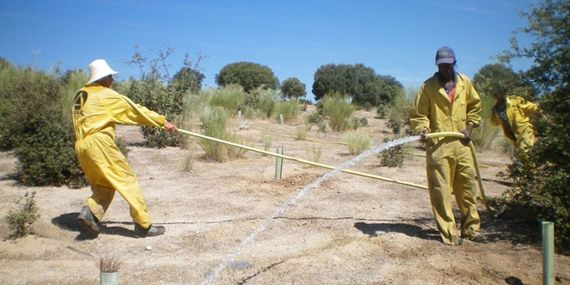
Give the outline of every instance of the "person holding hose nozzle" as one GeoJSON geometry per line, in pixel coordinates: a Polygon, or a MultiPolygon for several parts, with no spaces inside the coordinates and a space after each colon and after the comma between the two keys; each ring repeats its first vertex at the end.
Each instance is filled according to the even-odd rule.
{"type": "Polygon", "coordinates": [[[438,70],[432,77],[426,80],[416,96],[415,107],[410,116],[410,123],[412,131],[419,134],[426,145],[426,168],[429,192],[432,208],[440,235],[444,244],[456,245],[460,243],[460,239],[453,214],[451,198],[454,194],[461,214],[461,237],[476,242],[485,242],[484,238],[480,233],[480,219],[477,207],[475,184],[474,164],[469,144],[472,129],[478,126],[481,119],[479,114],[481,109],[480,98],[469,78],[455,71],[455,66],[457,62],[454,51],[448,47],[443,47],[437,50],[435,60],[438,70]],[[465,137],[460,140],[451,137],[437,138],[426,138],[425,134],[431,132],[462,132],[465,137]]]}
{"type": "Polygon", "coordinates": [[[141,106],[136,106],[144,115],[140,113],[121,95],[109,88],[113,82],[113,75],[117,73],[102,59],[97,59],[89,64],[89,79],[85,86],[76,93],[72,112],[73,124],[76,140],[75,149],[78,160],[91,186],[92,195],[88,199],[77,218],[79,223],[84,230],[96,236],[99,232],[99,224],[113,199],[115,192],[119,193],[128,204],[130,208],[130,214],[135,224],[134,232],[137,237],[147,237],[160,235],[165,232],[165,227],[153,225],[135,175],[115,143],[115,124],[135,124],[149,126],[160,125],[170,132],[177,132],[177,127],[162,116],[141,106]],[[154,123],[149,121],[145,118],[153,119],[154,123]]]}

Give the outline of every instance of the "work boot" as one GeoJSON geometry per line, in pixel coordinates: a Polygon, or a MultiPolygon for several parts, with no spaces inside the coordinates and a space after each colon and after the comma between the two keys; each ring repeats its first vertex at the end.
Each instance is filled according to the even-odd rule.
{"type": "Polygon", "coordinates": [[[148,228],[144,228],[135,223],[135,227],[134,230],[135,236],[140,237],[147,237],[158,236],[164,234],[165,230],[165,227],[161,226],[154,226],[152,225],[148,228]]]}
{"type": "Polygon", "coordinates": [[[469,240],[476,243],[483,243],[483,244],[488,242],[486,238],[481,234],[478,234],[472,237],[468,237],[469,240]]]}
{"type": "Polygon", "coordinates": [[[84,206],[79,214],[77,218],[77,220],[82,229],[93,235],[98,235],[99,233],[99,229],[98,222],[97,218],[93,216],[92,212],[90,210],[87,206],[84,206]]]}

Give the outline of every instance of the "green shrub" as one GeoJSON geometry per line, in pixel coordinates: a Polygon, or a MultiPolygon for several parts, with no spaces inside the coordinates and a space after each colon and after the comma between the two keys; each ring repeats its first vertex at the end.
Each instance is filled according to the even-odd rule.
{"type": "Polygon", "coordinates": [[[3,149],[15,149],[15,155],[18,160],[17,164],[16,175],[19,182],[25,185],[37,186],[42,185],[67,185],[71,187],[80,187],[86,184],[75,154],[73,129],[70,120],[71,107],[66,105],[66,96],[77,83],[71,83],[71,87],[66,85],[73,74],[69,73],[67,78],[59,79],[52,75],[30,69],[13,68],[8,71],[2,71],[7,77],[0,77],[1,100],[4,110],[0,114],[0,141],[3,149]]]}
{"type": "Polygon", "coordinates": [[[224,87],[216,90],[213,95],[209,99],[209,104],[212,108],[218,106],[223,108],[230,117],[236,116],[240,107],[243,103],[245,99],[245,93],[242,87],[238,85],[234,84],[229,85],[224,87]]]}
{"type": "Polygon", "coordinates": [[[339,132],[350,128],[351,124],[352,117],[355,110],[354,106],[347,102],[341,95],[335,94],[336,95],[326,96],[322,99],[322,103],[324,114],[328,117],[329,121],[329,125],[333,131],[339,132]]]}
{"type": "Polygon", "coordinates": [[[368,135],[364,133],[360,132],[349,132],[345,137],[345,141],[348,146],[349,152],[352,155],[356,155],[361,153],[369,148],[371,144],[371,141],[368,135]]]}
{"type": "Polygon", "coordinates": [[[23,198],[17,199],[16,204],[17,210],[10,210],[5,218],[9,226],[11,233],[10,237],[14,238],[23,237],[31,233],[31,227],[34,222],[40,217],[39,210],[36,204],[35,198],[36,192],[32,192],[31,196],[29,192],[26,192],[23,198]]]}
{"type": "Polygon", "coordinates": [[[275,106],[275,102],[278,97],[275,90],[268,89],[261,87],[259,87],[245,94],[244,108],[246,112],[250,111],[250,118],[258,117],[265,118],[269,118],[273,113],[275,106]]]}
{"type": "MultiPolygon", "coordinates": [[[[227,126],[229,121],[229,117],[224,109],[218,106],[207,109],[201,119],[204,135],[215,138],[231,142],[240,143],[240,141],[237,136],[227,132],[227,126]]],[[[231,158],[241,157],[245,152],[245,150],[225,144],[206,139],[200,139],[198,143],[205,152],[205,158],[220,162],[224,162],[231,158]]]]}
{"type": "Polygon", "coordinates": [[[298,100],[296,99],[290,99],[292,100],[278,102],[276,103],[274,111],[274,116],[277,121],[280,121],[280,115],[283,115],[283,118],[285,122],[290,122],[296,120],[300,112],[300,104],[298,100]]]}
{"type": "MultiPolygon", "coordinates": [[[[392,130],[395,135],[399,135],[402,130],[409,126],[409,118],[410,112],[413,107],[413,101],[407,100],[403,93],[399,92],[392,102],[392,103],[382,107],[382,111],[381,112],[385,114],[385,119],[387,117],[386,126],[392,130]]],[[[413,90],[410,90],[409,93],[414,92],[413,90]]]]}
{"type": "MultiPolygon", "coordinates": [[[[171,122],[178,123],[176,119],[182,114],[183,99],[183,95],[179,94],[171,94],[163,83],[156,79],[148,78],[144,78],[139,81],[133,80],[124,84],[119,92],[126,95],[131,98],[134,102],[160,114],[166,115],[166,119],[171,122]]],[[[178,133],[168,133],[157,127],[146,127],[141,127],[143,135],[145,139],[145,144],[150,147],[180,146],[183,141],[183,137],[178,133]]]]}
{"type": "MultiPolygon", "coordinates": [[[[388,149],[384,150],[377,155],[380,157],[380,165],[384,167],[402,167],[404,162],[405,158],[406,151],[404,146],[399,145],[388,149]]],[[[391,141],[388,139],[384,139],[384,143],[391,141]]]]}

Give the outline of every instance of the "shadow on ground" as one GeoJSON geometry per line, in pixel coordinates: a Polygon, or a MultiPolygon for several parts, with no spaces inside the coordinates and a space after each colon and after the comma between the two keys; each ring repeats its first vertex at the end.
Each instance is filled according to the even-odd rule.
{"type": "MultiPolygon", "coordinates": [[[[63,214],[52,219],[51,222],[55,225],[62,229],[75,232],[78,232],[78,236],[74,239],[79,240],[88,240],[97,238],[97,236],[83,231],[77,221],[78,212],[69,213],[63,214]]],[[[123,227],[115,226],[106,226],[111,223],[105,222],[99,223],[100,230],[100,234],[117,235],[128,237],[135,237],[134,232],[123,227]]],[[[132,226],[134,223],[122,223],[124,224],[128,224],[132,226]]]]}
{"type": "Polygon", "coordinates": [[[354,224],[355,228],[359,230],[363,233],[371,237],[375,237],[386,233],[393,232],[401,233],[411,237],[415,237],[428,240],[435,240],[439,239],[439,235],[437,231],[431,228],[426,229],[416,224],[402,223],[372,223],[358,222],[354,224]]]}

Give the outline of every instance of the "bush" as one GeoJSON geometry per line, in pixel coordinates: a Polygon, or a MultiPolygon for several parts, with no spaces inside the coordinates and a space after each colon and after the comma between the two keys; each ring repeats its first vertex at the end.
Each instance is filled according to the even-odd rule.
{"type": "Polygon", "coordinates": [[[212,108],[218,106],[223,108],[230,117],[236,116],[240,107],[243,103],[245,98],[245,94],[242,87],[236,84],[232,84],[216,90],[209,99],[209,104],[212,108]]]}
{"type": "MultiPolygon", "coordinates": [[[[379,115],[384,115],[387,119],[386,126],[392,130],[395,135],[399,135],[402,130],[409,126],[409,118],[410,112],[413,108],[413,102],[407,100],[403,93],[399,92],[391,104],[384,106],[379,107],[378,110],[379,115]]],[[[413,93],[415,90],[409,90],[409,93],[413,93]]]]}
{"type": "Polygon", "coordinates": [[[348,146],[350,155],[356,155],[361,153],[366,150],[370,147],[371,143],[369,136],[367,134],[359,132],[349,132],[345,137],[345,141],[348,146]]]}
{"type": "MultiPolygon", "coordinates": [[[[384,167],[402,167],[405,157],[405,153],[406,153],[404,148],[402,145],[398,145],[389,149],[384,150],[378,154],[381,160],[380,165],[384,167]]],[[[391,140],[388,139],[384,139],[384,143],[385,143],[391,140]]]]}
{"type": "Polygon", "coordinates": [[[277,121],[280,121],[280,115],[283,115],[283,118],[285,122],[290,122],[296,120],[300,112],[300,104],[298,100],[294,99],[293,100],[283,101],[276,103],[274,111],[274,116],[277,121]]]}
{"type": "Polygon", "coordinates": [[[15,154],[18,159],[16,173],[16,177],[21,184],[34,186],[47,185],[59,186],[64,184],[72,187],[80,187],[86,184],[74,151],[74,136],[72,126],[70,122],[71,110],[66,96],[70,96],[69,92],[77,83],[70,79],[75,75],[67,74],[67,78],[59,80],[53,76],[27,68],[23,69],[12,68],[9,72],[5,70],[2,71],[7,77],[0,77],[1,101],[4,109],[0,114],[0,139],[3,149],[15,149],[15,154]]]}
{"type": "Polygon", "coordinates": [[[31,233],[31,225],[40,217],[39,210],[36,204],[35,199],[36,192],[32,192],[31,196],[28,191],[26,192],[23,198],[24,202],[21,198],[16,201],[17,210],[10,210],[5,218],[7,222],[12,233],[11,233],[10,237],[14,238],[23,237],[31,233]]]}
{"type": "MultiPolygon", "coordinates": [[[[218,106],[207,109],[201,119],[204,135],[215,138],[227,141],[239,143],[237,136],[231,134],[227,132],[227,125],[229,121],[229,118],[226,112],[223,108],[218,106]]],[[[245,152],[243,149],[206,139],[200,139],[198,143],[205,152],[205,158],[220,162],[225,162],[230,158],[241,157],[245,152]]]]}
{"type": "Polygon", "coordinates": [[[259,117],[265,118],[269,118],[273,113],[275,106],[275,102],[278,97],[277,93],[273,90],[259,87],[245,94],[244,110],[249,113],[250,118],[259,117]]]}
{"type": "Polygon", "coordinates": [[[322,101],[322,105],[324,114],[328,117],[329,121],[329,125],[333,131],[339,132],[350,128],[351,124],[352,117],[355,110],[354,106],[350,105],[342,96],[338,95],[326,96],[322,101]]]}

